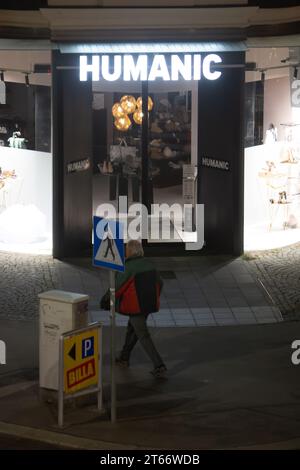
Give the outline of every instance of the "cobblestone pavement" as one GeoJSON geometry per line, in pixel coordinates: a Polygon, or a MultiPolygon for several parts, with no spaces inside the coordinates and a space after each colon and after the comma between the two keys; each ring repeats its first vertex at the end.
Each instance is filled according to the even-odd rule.
{"type": "Polygon", "coordinates": [[[275,303],[279,308],[285,320],[291,320],[300,319],[300,243],[286,247],[267,251],[249,252],[244,255],[243,259],[247,261],[252,271],[263,283],[275,303]]]}
{"type": "Polygon", "coordinates": [[[1,267],[0,286],[0,318],[21,319],[32,319],[36,317],[38,312],[38,293],[55,288],[58,284],[57,274],[55,266],[56,261],[49,256],[40,256],[16,254],[0,252],[0,263],[1,267]]]}
{"type": "MultiPolygon", "coordinates": [[[[276,322],[282,320],[281,314],[271,302],[265,291],[257,282],[257,277],[260,277],[275,299],[279,301],[283,312],[287,311],[284,301],[273,293],[278,290],[276,286],[273,273],[278,263],[278,259],[287,260],[291,271],[295,261],[286,256],[282,258],[280,251],[278,255],[264,254],[252,254],[236,259],[224,256],[215,256],[155,258],[153,259],[164,280],[164,288],[162,293],[160,314],[151,316],[149,326],[209,326],[276,322]]],[[[99,320],[106,324],[110,322],[107,312],[100,312],[99,307],[99,299],[108,287],[107,271],[93,268],[89,259],[69,260],[65,262],[55,260],[48,256],[23,255],[0,252],[0,260],[2,271],[0,282],[1,295],[0,300],[0,319],[32,320],[38,316],[38,294],[49,289],[60,289],[89,295],[89,308],[91,321],[99,320]]],[[[121,326],[127,324],[127,317],[117,315],[117,324],[121,326]]],[[[291,274],[284,268],[282,276],[286,285],[290,284],[285,278],[291,274]]],[[[292,300],[283,292],[289,301],[288,311],[291,311],[291,303],[296,294],[296,287],[292,300]]],[[[281,274],[281,268],[277,271],[281,274]]]]}

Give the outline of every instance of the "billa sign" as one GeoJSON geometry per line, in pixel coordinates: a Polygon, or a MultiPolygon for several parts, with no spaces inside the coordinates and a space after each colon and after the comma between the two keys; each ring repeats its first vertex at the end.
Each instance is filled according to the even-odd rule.
{"type": "Polygon", "coordinates": [[[204,78],[208,80],[215,80],[221,77],[221,72],[213,69],[215,65],[222,63],[221,57],[216,54],[209,54],[205,55],[197,54],[185,54],[181,55],[173,54],[155,54],[152,56],[145,54],[140,54],[136,56],[128,54],[122,55],[94,55],[90,56],[84,55],[80,55],[80,81],[86,81],[91,78],[94,81],[115,81],[119,80],[130,81],[150,81],[161,80],[165,81],[192,80],[200,80],[204,78]]]}
{"type": "Polygon", "coordinates": [[[98,384],[98,355],[99,351],[98,336],[98,329],[94,328],[75,335],[73,335],[64,339],[64,393],[73,393],[85,388],[98,384]]]}

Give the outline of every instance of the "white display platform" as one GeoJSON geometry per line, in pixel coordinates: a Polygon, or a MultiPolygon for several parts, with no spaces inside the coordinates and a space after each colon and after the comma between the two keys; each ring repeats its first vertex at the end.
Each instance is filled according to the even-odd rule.
{"type": "Polygon", "coordinates": [[[4,179],[4,185],[0,190],[0,250],[36,254],[52,254],[52,157],[50,153],[4,147],[0,147],[0,165],[2,172],[15,170],[16,177],[4,179]]]}
{"type": "Polygon", "coordinates": [[[244,251],[275,249],[294,244],[300,241],[300,163],[282,163],[282,151],[287,142],[281,141],[275,143],[245,148],[244,189],[244,251]],[[266,178],[263,177],[264,171],[268,169],[267,161],[275,163],[274,173],[278,176],[266,178]],[[285,190],[287,193],[288,204],[278,204],[279,192],[285,190]],[[292,218],[295,222],[295,227],[291,228],[285,224],[292,218]],[[270,204],[270,199],[274,199],[274,204],[270,204]]]}

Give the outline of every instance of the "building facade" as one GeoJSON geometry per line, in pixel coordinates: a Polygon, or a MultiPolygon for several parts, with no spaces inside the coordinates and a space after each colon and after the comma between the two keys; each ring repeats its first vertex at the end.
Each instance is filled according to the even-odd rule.
{"type": "MultiPolygon", "coordinates": [[[[245,248],[257,248],[255,240],[280,246],[298,238],[298,186],[286,186],[298,179],[298,84],[300,7],[294,2],[274,2],[214,1],[211,7],[208,2],[194,1],[139,2],[97,1],[53,1],[32,3],[32,10],[20,11],[18,1],[15,10],[2,10],[0,25],[0,45],[7,88],[18,72],[16,65],[9,63],[8,54],[17,62],[16,52],[31,55],[27,62],[28,70],[22,70],[25,87],[27,76],[36,88],[40,77],[43,86],[51,86],[51,145],[53,202],[52,218],[53,224],[49,224],[54,256],[60,258],[90,253],[92,243],[92,215],[104,215],[105,205],[110,204],[119,212],[125,212],[133,204],[143,203],[155,219],[153,204],[177,205],[171,215],[160,214],[157,219],[172,219],[173,236],[155,238],[146,233],[148,253],[173,254],[187,253],[179,218],[183,203],[204,204],[204,246],[200,248],[211,253],[242,254],[245,248]],[[119,197],[127,198],[126,208],[120,209],[119,197]],[[51,84],[44,81],[50,75],[46,66],[51,64],[51,84]]],[[[40,98],[35,111],[35,134],[40,135],[39,122],[43,122],[50,103],[40,98]]],[[[38,88],[33,93],[38,96],[38,88]]]]}

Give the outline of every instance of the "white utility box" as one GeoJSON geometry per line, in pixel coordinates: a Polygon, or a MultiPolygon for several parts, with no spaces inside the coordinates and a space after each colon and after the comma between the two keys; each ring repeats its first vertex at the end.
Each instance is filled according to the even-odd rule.
{"type": "Polygon", "coordinates": [[[88,325],[88,301],[89,297],[86,295],[57,290],[52,290],[39,294],[40,303],[39,312],[39,379],[40,387],[54,390],[58,390],[58,371],[59,349],[59,339],[62,334],[68,331],[79,328],[84,327],[88,325]]]}

